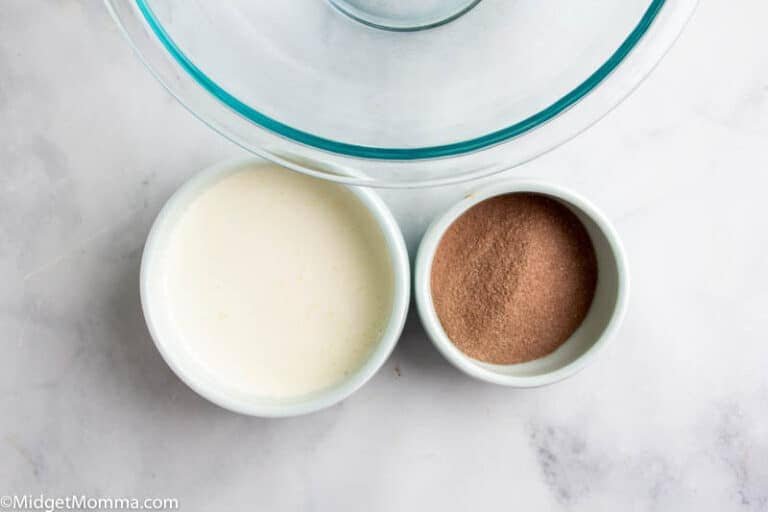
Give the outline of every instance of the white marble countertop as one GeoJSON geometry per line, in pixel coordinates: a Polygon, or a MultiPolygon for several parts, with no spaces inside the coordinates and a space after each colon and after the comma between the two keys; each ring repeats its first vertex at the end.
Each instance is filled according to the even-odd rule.
{"type": "MultiPolygon", "coordinates": [[[[449,366],[431,346],[414,316],[389,363],[366,387],[338,406],[313,415],[280,421],[240,417],[210,404],[183,385],[162,362],[145,329],[138,300],[137,279],[143,240],[162,203],[192,172],[240,151],[209,130],[178,105],[143,69],[98,1],[3,0],[0,10],[0,402],[0,494],[177,497],[183,510],[316,510],[353,511],[506,509],[525,510],[618,510],[766,511],[768,507],[768,206],[768,52],[765,28],[768,6],[764,0],[705,0],[678,44],[650,78],[630,99],[585,135],[511,174],[542,177],[578,190],[605,210],[623,236],[632,270],[632,294],[627,318],[616,340],[590,368],[564,383],[536,390],[510,390],[474,382],[449,366]]],[[[477,184],[441,189],[382,193],[404,226],[412,250],[430,218],[477,184]]]]}

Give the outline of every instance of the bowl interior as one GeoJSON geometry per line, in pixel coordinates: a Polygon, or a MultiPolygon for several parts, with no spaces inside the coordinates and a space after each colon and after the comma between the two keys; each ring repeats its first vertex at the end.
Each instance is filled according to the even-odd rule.
{"type": "Polygon", "coordinates": [[[546,185],[531,183],[517,183],[512,186],[502,183],[467,198],[431,228],[423,243],[417,263],[417,297],[422,318],[431,338],[441,352],[458,368],[478,378],[502,384],[527,387],[551,383],[571,375],[586,364],[599,346],[607,342],[611,330],[617,326],[623,312],[626,294],[626,272],[620,244],[611,227],[594,208],[568,192],[546,185]],[[432,303],[430,286],[431,260],[444,232],[461,214],[472,206],[493,196],[517,192],[539,193],[558,201],[570,209],[585,226],[595,249],[598,267],[598,278],[594,299],[585,319],[568,340],[555,351],[544,357],[525,363],[506,365],[489,364],[467,356],[452,343],[442,327],[432,303]]]}
{"type": "Polygon", "coordinates": [[[519,377],[534,377],[550,374],[570,365],[588,353],[603,336],[616,312],[618,305],[620,278],[618,263],[611,243],[604,232],[593,219],[571,204],[555,197],[577,215],[588,231],[596,253],[598,268],[598,280],[593,301],[587,316],[579,327],[565,343],[552,353],[542,358],[522,364],[504,365],[494,365],[468,358],[471,363],[500,375],[519,377]]]}
{"type": "Polygon", "coordinates": [[[374,27],[388,30],[405,31],[421,30],[441,25],[453,20],[465,13],[481,0],[328,0],[336,7],[351,18],[374,27]]]}
{"type": "Polygon", "coordinates": [[[553,0],[546,2],[483,0],[459,18],[437,28],[415,32],[394,32],[372,28],[341,14],[326,0],[294,0],[288,2],[153,0],[136,0],[137,8],[156,37],[160,38],[170,54],[207,90],[252,122],[301,143],[344,154],[398,159],[462,153],[479,147],[469,141],[500,142],[490,135],[506,130],[502,140],[531,129],[561,111],[556,105],[568,105],[585,94],[621,62],[647,30],[666,0],[579,1],[553,0]],[[448,146],[439,154],[433,148],[448,146]]]}

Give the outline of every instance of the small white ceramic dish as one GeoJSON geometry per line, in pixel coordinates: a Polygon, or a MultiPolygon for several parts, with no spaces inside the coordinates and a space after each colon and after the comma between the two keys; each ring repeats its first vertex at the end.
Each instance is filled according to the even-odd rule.
{"type": "Polygon", "coordinates": [[[455,366],[468,375],[487,382],[514,387],[534,387],[554,383],[575,374],[593,360],[615,333],[624,315],[628,294],[628,276],[624,253],[619,239],[610,223],[593,205],[575,193],[553,185],[537,181],[515,179],[494,184],[469,195],[450,209],[430,226],[420,244],[415,267],[415,297],[421,319],[428,335],[439,351],[455,366]],[[508,365],[493,365],[476,360],[464,354],[451,341],[443,329],[432,302],[430,280],[433,256],[445,231],[459,216],[473,206],[491,197],[518,192],[541,194],[560,201],[576,214],[586,227],[595,248],[599,272],[596,293],[591,307],[583,323],[561,347],[547,356],[527,363],[508,365]]]}
{"type": "Polygon", "coordinates": [[[167,202],[158,216],[150,232],[143,252],[140,281],[141,303],[149,331],[162,357],[178,377],[201,396],[227,409],[249,415],[265,417],[279,417],[300,415],[328,407],[346,398],[368,381],[386,361],[399,339],[406,318],[410,294],[410,270],[407,250],[399,227],[388,208],[373,191],[357,187],[349,189],[371,213],[382,231],[390,256],[394,280],[392,308],[387,326],[374,349],[361,367],[336,385],[309,395],[288,399],[277,399],[225,388],[201,367],[181,341],[165,306],[166,295],[162,289],[164,285],[162,261],[169,237],[186,208],[202,191],[227,175],[266,163],[253,159],[222,162],[203,171],[184,184],[167,202]]]}

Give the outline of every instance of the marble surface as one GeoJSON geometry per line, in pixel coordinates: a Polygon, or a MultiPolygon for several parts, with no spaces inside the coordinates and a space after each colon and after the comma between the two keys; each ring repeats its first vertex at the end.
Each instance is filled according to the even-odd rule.
{"type": "MultiPolygon", "coordinates": [[[[590,368],[566,382],[546,388],[515,391],[474,382],[449,366],[431,346],[414,316],[387,366],[363,389],[338,406],[310,416],[274,421],[237,416],[210,404],[185,387],[162,362],[145,329],[138,300],[137,277],[144,237],[163,202],[193,171],[240,152],[181,109],[140,65],[97,0],[4,0],[0,5],[0,276],[0,494],[167,496],[179,498],[182,510],[371,510],[467,509],[768,511],[768,201],[768,46],[764,37],[768,6],[763,0],[703,0],[687,31],[649,80],[626,102],[580,138],[510,174],[541,177],[573,188],[596,202],[615,222],[627,247],[633,282],[628,316],[615,341],[590,368]]],[[[430,219],[476,184],[441,189],[382,193],[403,225],[411,250],[430,219]]]]}

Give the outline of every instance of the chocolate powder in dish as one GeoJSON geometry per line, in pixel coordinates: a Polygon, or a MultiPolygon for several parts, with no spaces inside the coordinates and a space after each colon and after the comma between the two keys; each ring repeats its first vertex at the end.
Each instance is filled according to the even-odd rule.
{"type": "Polygon", "coordinates": [[[595,251],[584,225],[566,206],[546,196],[528,193],[513,193],[491,198],[474,206],[462,215],[449,227],[439,244],[432,264],[431,289],[435,309],[446,334],[459,349],[472,358],[495,364],[521,363],[545,356],[563,344],[584,320],[594,297],[598,273],[595,251]]]}

